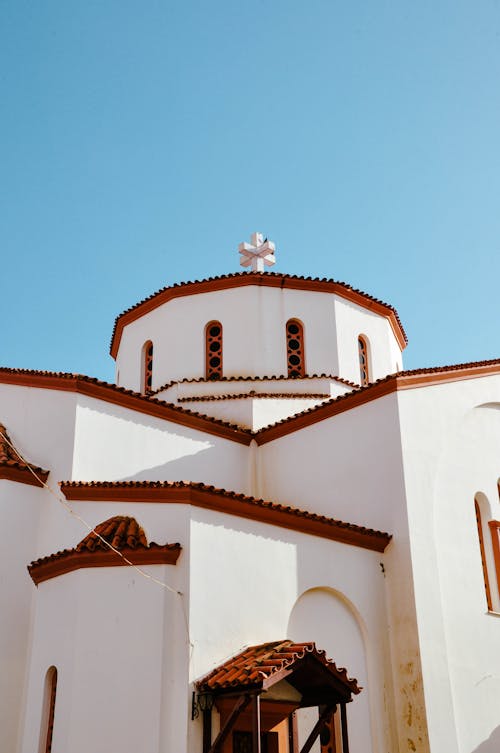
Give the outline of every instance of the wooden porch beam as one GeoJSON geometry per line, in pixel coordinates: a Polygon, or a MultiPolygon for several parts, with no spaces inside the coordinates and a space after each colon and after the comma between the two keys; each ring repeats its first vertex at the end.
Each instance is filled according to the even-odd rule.
{"type": "Polygon", "coordinates": [[[260,695],[256,693],[253,697],[252,722],[252,731],[253,753],[261,753],[261,726],[260,703],[260,695]]]}
{"type": "Polygon", "coordinates": [[[209,753],[218,753],[220,750],[223,743],[231,731],[236,721],[240,714],[248,705],[251,699],[249,695],[239,696],[232,711],[208,752],[209,753]]]}
{"type": "Polygon", "coordinates": [[[301,753],[309,753],[315,742],[321,730],[322,725],[327,721],[333,712],[335,707],[332,705],[328,705],[323,711],[320,715],[318,720],[306,741],[300,752],[301,753]]]}

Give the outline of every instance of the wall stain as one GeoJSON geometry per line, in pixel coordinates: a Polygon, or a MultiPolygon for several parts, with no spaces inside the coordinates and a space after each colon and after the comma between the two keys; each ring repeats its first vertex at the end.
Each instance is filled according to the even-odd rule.
{"type": "Polygon", "coordinates": [[[423,684],[419,663],[410,660],[399,665],[399,671],[401,683],[400,688],[402,699],[401,711],[404,727],[407,733],[407,750],[413,753],[423,753],[428,750],[428,740],[423,695],[423,684]]]}

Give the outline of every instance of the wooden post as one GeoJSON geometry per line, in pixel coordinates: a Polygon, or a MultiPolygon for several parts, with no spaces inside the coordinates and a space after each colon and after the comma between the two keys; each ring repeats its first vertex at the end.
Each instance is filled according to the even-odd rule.
{"type": "Polygon", "coordinates": [[[289,753],[299,753],[299,749],[297,717],[295,712],[292,712],[288,718],[288,727],[289,749],[289,753]]]}
{"type": "Polygon", "coordinates": [[[261,729],[260,706],[260,694],[255,694],[253,698],[252,711],[253,753],[261,753],[261,729]]]}
{"type": "Polygon", "coordinates": [[[346,703],[341,703],[341,718],[342,740],[342,753],[349,753],[348,733],[347,726],[346,703]]]}
{"type": "Polygon", "coordinates": [[[203,753],[209,753],[210,748],[212,743],[212,710],[204,710],[203,713],[203,753]]]}
{"type": "Polygon", "coordinates": [[[246,707],[250,701],[250,696],[240,696],[237,700],[233,709],[226,722],[220,731],[215,740],[209,749],[208,753],[217,753],[220,751],[225,740],[230,733],[239,715],[246,707]]]}

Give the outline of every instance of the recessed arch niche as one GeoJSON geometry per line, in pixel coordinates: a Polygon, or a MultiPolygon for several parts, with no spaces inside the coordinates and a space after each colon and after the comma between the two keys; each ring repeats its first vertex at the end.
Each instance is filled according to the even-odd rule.
{"type": "MultiPolygon", "coordinates": [[[[369,704],[369,694],[365,645],[364,636],[366,632],[364,625],[354,606],[344,595],[333,589],[325,587],[318,587],[306,591],[296,601],[291,611],[288,624],[287,637],[298,642],[315,641],[318,648],[324,649],[328,657],[334,660],[338,667],[346,667],[349,677],[354,677],[363,688],[362,692],[347,707],[349,738],[349,748],[352,753],[376,753],[372,743],[369,704]]],[[[299,720],[299,734],[303,740],[315,720],[305,709],[299,720]]]]}

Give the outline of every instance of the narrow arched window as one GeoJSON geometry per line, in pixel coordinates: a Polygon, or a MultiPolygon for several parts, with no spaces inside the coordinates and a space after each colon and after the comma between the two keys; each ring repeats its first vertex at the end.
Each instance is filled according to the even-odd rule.
{"type": "Polygon", "coordinates": [[[361,385],[365,386],[369,384],[370,380],[369,366],[368,357],[368,347],[367,340],[362,336],[358,336],[358,351],[360,371],[360,381],[361,385]]]}
{"type": "Polygon", "coordinates": [[[143,373],[142,380],[142,394],[149,394],[152,390],[153,360],[153,344],[151,341],[147,341],[143,346],[142,369],[143,373]]]}
{"type": "Polygon", "coordinates": [[[287,355],[287,363],[288,377],[305,377],[305,372],[304,341],[303,326],[301,322],[295,319],[292,319],[287,322],[286,327],[287,355]]]}
{"type": "Polygon", "coordinates": [[[223,335],[221,322],[216,321],[211,321],[206,325],[205,332],[205,375],[208,380],[217,380],[222,377],[223,369],[223,346],[222,337],[223,335]]]}
{"type": "Polygon", "coordinates": [[[57,670],[55,666],[51,666],[46,673],[44,692],[42,717],[40,741],[39,749],[40,753],[51,753],[53,733],[56,696],[57,682],[57,670]]]}
{"type": "Polygon", "coordinates": [[[484,543],[483,528],[480,506],[477,498],[475,498],[474,502],[479,543],[485,591],[488,611],[492,611],[492,602],[487,565],[485,549],[484,543]]]}

